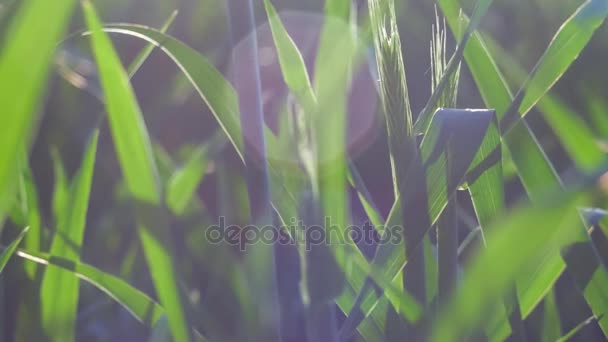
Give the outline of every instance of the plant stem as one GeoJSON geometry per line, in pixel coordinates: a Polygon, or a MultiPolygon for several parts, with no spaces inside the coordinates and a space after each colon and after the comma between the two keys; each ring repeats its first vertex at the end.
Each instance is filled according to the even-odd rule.
{"type": "MultiPolygon", "coordinates": [[[[258,58],[258,45],[252,0],[227,0],[231,37],[233,49],[239,40],[249,34],[251,38],[243,40],[245,45],[243,51],[245,57],[239,60],[246,64],[245,73],[235,74],[235,87],[239,96],[240,105],[241,125],[244,141],[244,158],[252,222],[264,225],[273,224],[268,169],[264,133],[264,123],[263,106],[261,98],[261,79],[258,58]],[[248,83],[242,81],[246,79],[253,79],[253,87],[248,83]],[[255,96],[242,96],[253,92],[255,96]]],[[[258,297],[258,317],[261,321],[259,326],[263,327],[262,336],[257,336],[266,340],[281,341],[279,306],[274,255],[274,246],[269,246],[262,244],[257,244],[250,247],[247,257],[249,276],[251,280],[251,289],[258,297]],[[260,269],[261,264],[266,269],[260,269]]]]}

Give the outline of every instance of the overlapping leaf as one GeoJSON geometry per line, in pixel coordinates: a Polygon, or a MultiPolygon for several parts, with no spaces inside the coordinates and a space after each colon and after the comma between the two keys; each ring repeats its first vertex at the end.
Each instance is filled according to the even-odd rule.
{"type": "Polygon", "coordinates": [[[99,71],[113,138],[127,186],[131,194],[138,203],[138,231],[146,256],[154,284],[161,302],[167,311],[167,315],[173,336],[177,340],[189,340],[190,332],[184,311],[181,293],[177,284],[177,276],[171,252],[171,235],[167,232],[168,225],[163,213],[155,207],[161,204],[160,186],[158,183],[156,166],[151,151],[150,139],[126,71],[124,70],[107,34],[103,32],[101,24],[91,3],[86,0],[83,5],[86,20],[91,33],[91,43],[99,71]]]}
{"type": "MultiPolygon", "coordinates": [[[[92,136],[83,156],[81,166],[71,185],[66,205],[61,212],[57,224],[57,228],[50,249],[50,254],[78,262],[80,258],[88,209],[89,199],[97,149],[98,132],[96,131],[92,136]]],[[[53,266],[49,266],[46,270],[42,280],[40,293],[41,301],[41,311],[43,326],[48,336],[54,340],[73,340],[75,336],[75,323],[79,294],[79,282],[75,275],[61,271],[53,266]]]]}

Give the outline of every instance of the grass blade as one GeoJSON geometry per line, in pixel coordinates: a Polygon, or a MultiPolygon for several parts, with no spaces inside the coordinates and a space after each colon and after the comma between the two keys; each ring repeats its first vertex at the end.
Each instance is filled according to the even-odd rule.
{"type": "Polygon", "coordinates": [[[0,105],[4,112],[11,115],[3,115],[0,121],[0,221],[2,223],[6,212],[10,207],[14,189],[14,180],[19,173],[18,169],[20,154],[27,150],[32,130],[36,122],[36,111],[39,107],[52,62],[56,45],[66,29],[76,0],[60,0],[51,2],[44,0],[35,0],[24,3],[19,8],[7,30],[6,36],[12,38],[7,41],[0,54],[0,73],[3,77],[0,81],[0,105]]]}
{"type": "Polygon", "coordinates": [[[18,246],[21,242],[28,231],[30,227],[26,227],[19,235],[9,246],[4,249],[0,255],[0,275],[8,263],[8,262],[14,254],[17,249],[18,246]]]}
{"type": "Polygon", "coordinates": [[[284,80],[291,91],[296,97],[302,107],[313,111],[317,104],[316,96],[309,78],[304,60],[300,52],[294,42],[288,34],[270,0],[265,0],[264,3],[276,48],[284,80]]]}
{"type": "Polygon", "coordinates": [[[204,145],[195,150],[183,167],[179,169],[173,174],[168,182],[166,198],[167,206],[171,209],[174,214],[179,215],[183,214],[188,204],[195,194],[195,192],[203,178],[207,169],[209,162],[209,152],[208,146],[204,145]]]}
{"type": "Polygon", "coordinates": [[[572,339],[577,333],[590,324],[594,323],[595,322],[602,317],[597,317],[593,316],[582,322],[575,327],[566,334],[560,338],[555,341],[558,342],[564,342],[572,340],[572,339]]]}
{"type": "MultiPolygon", "coordinates": [[[[144,63],[156,47],[154,44],[149,44],[141,51],[139,53],[133,60],[128,67],[127,72],[130,78],[134,76],[139,70],[144,63]]],[[[160,29],[160,32],[165,33],[170,27],[173,23],[178,14],[178,10],[174,10],[169,17],[160,29]]]]}
{"type": "MultiPolygon", "coordinates": [[[[503,173],[500,136],[498,124],[490,127],[488,134],[477,155],[474,164],[479,165],[479,169],[471,171],[467,177],[468,188],[477,219],[480,225],[482,237],[489,233],[490,226],[506,209],[503,181],[503,173]]],[[[512,336],[519,341],[526,341],[525,332],[520,307],[514,286],[505,299],[506,313],[510,313],[509,320],[512,336]]],[[[498,327],[491,326],[490,330],[495,329],[499,332],[506,331],[500,329],[509,327],[507,322],[502,320],[504,312],[498,311],[498,327]]],[[[502,310],[502,306],[497,309],[502,310]]]]}
{"type": "Polygon", "coordinates": [[[53,218],[55,223],[58,223],[63,215],[64,209],[68,206],[69,200],[69,186],[65,169],[60,154],[56,149],[52,149],[51,154],[53,163],[54,185],[52,203],[53,218]]]}
{"type": "Polygon", "coordinates": [[[104,272],[90,265],[72,260],[43,253],[32,252],[23,250],[18,250],[16,255],[24,259],[43,265],[51,265],[60,268],[64,273],[67,272],[93,285],[111,297],[131,313],[134,317],[147,326],[152,327],[164,313],[164,309],[150,297],[130,285],[119,278],[104,272]]]}
{"type": "Polygon", "coordinates": [[[132,36],[152,43],[173,60],[197,91],[209,108],[233,145],[236,151],[242,159],[243,145],[241,127],[239,119],[238,97],[236,91],[232,86],[213,65],[210,61],[182,42],[155,29],[144,26],[124,24],[111,24],[103,26],[106,32],[132,36]]]}
{"type": "MultiPolygon", "coordinates": [[[[23,213],[25,220],[24,224],[29,227],[29,234],[25,237],[24,246],[27,248],[33,250],[38,251],[42,248],[43,238],[42,221],[39,203],[39,198],[37,188],[33,176],[31,168],[27,166],[23,168],[22,175],[20,179],[22,190],[21,198],[23,213]]],[[[36,265],[25,265],[25,269],[30,279],[35,279],[37,270],[36,265]]],[[[27,165],[25,159],[23,163],[27,165]]]]}
{"type": "Polygon", "coordinates": [[[608,0],[586,0],[570,18],[565,21],[536,65],[531,72],[529,80],[522,86],[506,116],[501,122],[501,129],[506,132],[512,127],[514,123],[527,114],[561,77],[591,40],[593,34],[604,21],[608,13],[608,0]]]}
{"type": "MultiPolygon", "coordinates": [[[[59,219],[57,229],[50,248],[51,254],[70,260],[78,261],[80,258],[90,194],[97,149],[98,132],[96,130],[92,136],[83,156],[81,166],[71,186],[67,204],[62,210],[63,217],[59,219]]],[[[42,279],[40,292],[42,323],[47,336],[56,341],[75,340],[75,326],[77,307],[79,295],[79,281],[74,275],[62,272],[52,266],[47,268],[42,279]]]]}
{"type": "MultiPolygon", "coordinates": [[[[591,170],[604,161],[605,157],[594,137],[594,135],[591,130],[584,121],[577,113],[555,96],[549,92],[539,99],[537,103],[537,107],[542,113],[546,121],[550,124],[571,157],[579,168],[583,170],[591,170]]],[[[527,73],[508,54],[505,50],[501,48],[498,44],[489,38],[486,38],[486,42],[496,58],[499,64],[504,67],[508,74],[515,82],[522,83],[527,79],[527,73]]]]}
{"type": "Polygon", "coordinates": [[[562,331],[561,322],[559,314],[559,309],[557,305],[556,295],[554,289],[549,293],[548,293],[544,300],[543,314],[542,337],[542,342],[546,342],[557,341],[562,335],[562,331]]]}
{"type": "Polygon", "coordinates": [[[92,33],[91,44],[98,66],[113,138],[122,170],[129,190],[140,206],[138,214],[138,230],[155,287],[161,302],[167,311],[167,315],[174,339],[181,341],[191,339],[179,289],[171,251],[171,238],[167,231],[166,221],[155,207],[161,204],[160,187],[158,183],[157,171],[151,150],[150,140],[143,119],[127,74],[123,68],[108,36],[102,31],[102,27],[93,7],[89,1],[83,1],[83,8],[88,26],[92,33]]]}

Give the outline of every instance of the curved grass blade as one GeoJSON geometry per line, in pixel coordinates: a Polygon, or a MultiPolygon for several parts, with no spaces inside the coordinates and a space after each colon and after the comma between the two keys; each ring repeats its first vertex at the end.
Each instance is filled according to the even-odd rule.
{"type": "Polygon", "coordinates": [[[76,0],[60,0],[51,2],[44,0],[33,0],[22,4],[12,19],[5,36],[10,38],[3,47],[0,56],[0,107],[6,115],[0,116],[0,222],[4,221],[5,213],[10,207],[16,178],[19,172],[19,162],[20,154],[27,150],[37,118],[36,111],[40,105],[40,100],[45,92],[45,86],[49,73],[56,45],[66,29],[76,0]]]}
{"type": "Polygon", "coordinates": [[[186,318],[171,251],[171,236],[167,233],[167,221],[157,207],[161,204],[161,198],[156,166],[151,151],[150,139],[127,74],[123,68],[110,40],[104,31],[94,9],[89,1],[83,1],[83,8],[88,26],[92,33],[91,43],[99,71],[113,138],[128,189],[138,203],[138,230],[155,287],[161,302],[167,311],[167,315],[173,336],[178,341],[190,340],[190,332],[186,318]]]}
{"type": "MultiPolygon", "coordinates": [[[[130,78],[134,76],[139,70],[144,63],[156,47],[154,44],[149,44],[141,51],[139,53],[133,60],[129,65],[127,72],[130,78]]],[[[173,23],[178,14],[178,10],[174,10],[160,29],[160,32],[164,33],[167,32],[170,27],[173,23]]]]}
{"type": "Polygon", "coordinates": [[[67,259],[43,253],[32,252],[23,250],[17,250],[16,255],[29,261],[44,265],[51,265],[62,269],[62,272],[68,272],[93,285],[108,295],[115,300],[127,310],[138,320],[147,326],[152,327],[164,313],[164,309],[150,297],[130,285],[119,278],[104,272],[90,265],[67,259]]]}
{"type": "MultiPolygon", "coordinates": [[[[98,131],[95,131],[92,136],[83,156],[81,166],[72,183],[67,205],[63,208],[51,246],[50,253],[56,256],[76,261],[80,259],[90,195],[92,181],[97,149],[98,131]]],[[[75,340],[75,326],[78,300],[79,296],[79,280],[72,274],[63,272],[57,268],[50,266],[46,270],[42,279],[40,291],[42,325],[47,335],[53,340],[58,341],[75,340]]]]}
{"type": "Polygon", "coordinates": [[[239,117],[238,98],[236,92],[232,86],[210,62],[196,51],[182,42],[155,29],[139,25],[121,24],[111,24],[103,26],[105,32],[134,36],[149,42],[156,46],[172,59],[188,79],[208,106],[211,111],[233,145],[236,151],[242,159],[243,146],[241,128],[239,117]]]}
{"type": "Polygon", "coordinates": [[[18,246],[21,242],[28,231],[30,227],[26,227],[12,243],[4,249],[0,255],[0,275],[8,263],[8,262],[11,258],[17,249],[18,246]]]}

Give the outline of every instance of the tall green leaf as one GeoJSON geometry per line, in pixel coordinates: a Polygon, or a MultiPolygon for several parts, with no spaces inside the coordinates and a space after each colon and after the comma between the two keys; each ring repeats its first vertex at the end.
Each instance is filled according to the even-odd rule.
{"type": "MultiPolygon", "coordinates": [[[[63,208],[50,249],[51,254],[70,260],[79,261],[81,253],[92,181],[97,149],[98,132],[95,130],[84,153],[81,166],[72,183],[68,197],[67,205],[63,208]]],[[[79,280],[72,274],[63,272],[57,268],[50,266],[46,270],[42,280],[40,292],[41,302],[41,314],[43,326],[46,333],[52,340],[58,341],[75,340],[75,319],[77,310],[79,294],[79,280]]]]}
{"type": "Polygon", "coordinates": [[[171,251],[171,235],[169,234],[166,220],[156,207],[161,204],[160,188],[157,177],[157,171],[151,151],[150,139],[140,110],[126,72],[122,66],[109,38],[103,30],[94,8],[89,1],[83,1],[83,8],[88,27],[91,31],[91,44],[98,66],[113,138],[122,170],[130,193],[138,203],[138,230],[155,287],[161,302],[165,308],[174,339],[182,342],[191,338],[183,306],[181,294],[177,282],[177,275],[171,251]]]}
{"type": "MultiPolygon", "coordinates": [[[[37,251],[41,249],[43,241],[42,219],[39,204],[38,193],[31,168],[27,165],[23,170],[20,180],[21,190],[21,203],[24,216],[26,220],[25,224],[29,227],[29,232],[25,239],[24,244],[26,248],[37,251]]],[[[25,269],[30,279],[34,279],[36,275],[36,265],[25,265],[25,269]]],[[[28,161],[23,161],[24,165],[28,161]]]]}
{"type": "Polygon", "coordinates": [[[56,45],[66,29],[75,3],[75,0],[60,0],[51,2],[44,0],[32,0],[22,4],[13,18],[6,32],[6,37],[10,37],[0,54],[0,106],[5,114],[0,119],[0,222],[3,221],[13,195],[15,180],[19,172],[18,166],[20,154],[29,149],[29,144],[37,117],[36,112],[40,106],[40,100],[45,92],[45,88],[56,45]]]}

